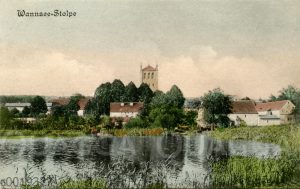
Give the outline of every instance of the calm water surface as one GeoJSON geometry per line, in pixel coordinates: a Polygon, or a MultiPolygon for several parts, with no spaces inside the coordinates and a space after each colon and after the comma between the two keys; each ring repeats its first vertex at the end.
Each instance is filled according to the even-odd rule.
{"type": "Polygon", "coordinates": [[[210,171],[209,162],[213,159],[220,158],[224,158],[235,155],[248,156],[253,155],[259,157],[274,157],[280,155],[280,147],[273,144],[262,143],[250,141],[218,141],[204,135],[195,135],[193,136],[176,136],[122,137],[87,137],[65,138],[34,138],[12,139],[0,139],[0,179],[17,176],[24,177],[24,168],[29,168],[33,175],[38,176],[42,175],[42,170],[46,171],[46,173],[60,176],[66,174],[72,176],[79,172],[92,172],[96,171],[105,165],[112,164],[122,158],[131,162],[163,161],[167,159],[172,160],[173,167],[168,174],[172,177],[177,178],[177,183],[187,177],[196,177],[198,182],[204,182],[206,176],[210,171]]]}

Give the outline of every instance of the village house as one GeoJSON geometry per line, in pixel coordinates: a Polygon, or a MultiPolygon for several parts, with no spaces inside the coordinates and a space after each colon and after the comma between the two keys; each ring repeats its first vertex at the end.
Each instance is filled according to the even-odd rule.
{"type": "MultiPolygon", "coordinates": [[[[11,111],[12,109],[16,109],[20,112],[22,112],[25,107],[30,107],[31,105],[31,103],[5,103],[5,107],[9,108],[7,109],[11,111]]],[[[49,114],[52,107],[52,103],[46,103],[47,109],[47,114],[49,114]]]]}
{"type": "Polygon", "coordinates": [[[295,106],[291,101],[287,100],[282,100],[284,101],[280,101],[261,103],[257,103],[256,105],[256,109],[258,113],[259,118],[258,121],[258,125],[275,125],[286,124],[290,123],[294,121],[294,117],[293,112],[295,108],[295,106]]]}
{"type": "Polygon", "coordinates": [[[112,102],[114,103],[110,103],[110,117],[112,118],[112,122],[116,122],[117,120],[121,120],[123,124],[127,123],[131,118],[134,118],[138,116],[142,110],[144,106],[145,105],[141,102],[112,102]]]}
{"type": "MultiPolygon", "coordinates": [[[[77,111],[77,115],[80,116],[84,116],[85,110],[85,108],[88,103],[91,99],[91,97],[85,97],[87,98],[83,98],[78,101],[79,110],[77,111]]],[[[70,98],[66,98],[62,97],[63,98],[54,99],[52,100],[53,106],[65,106],[69,104],[70,100],[70,98]]]]}
{"type": "Polygon", "coordinates": [[[85,113],[85,109],[88,103],[91,99],[92,98],[84,98],[82,99],[81,99],[78,101],[79,109],[77,112],[77,115],[80,116],[84,116],[85,113]]]}
{"type": "Polygon", "coordinates": [[[232,113],[228,115],[228,116],[234,125],[239,125],[243,122],[249,126],[255,126],[276,125],[292,123],[294,120],[293,112],[295,108],[295,105],[291,101],[287,100],[271,102],[261,102],[257,103],[251,100],[243,100],[239,101],[234,101],[232,105],[232,113]]]}
{"type": "Polygon", "coordinates": [[[256,110],[255,103],[254,101],[248,100],[242,100],[240,101],[234,101],[232,104],[232,113],[228,115],[229,118],[232,122],[233,120],[234,125],[240,125],[243,120],[248,126],[257,126],[258,124],[258,114],[256,110]]]}
{"type": "Polygon", "coordinates": [[[30,107],[31,105],[31,103],[5,103],[5,107],[9,109],[7,110],[11,110],[10,111],[14,109],[16,109],[20,112],[22,112],[25,107],[30,107]]]}

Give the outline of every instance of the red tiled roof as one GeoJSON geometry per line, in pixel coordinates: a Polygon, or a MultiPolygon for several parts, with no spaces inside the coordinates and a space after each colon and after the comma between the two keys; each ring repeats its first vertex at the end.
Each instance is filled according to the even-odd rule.
{"type": "Polygon", "coordinates": [[[115,101],[114,103],[110,103],[110,112],[139,112],[144,106],[145,105],[141,102],[131,102],[134,104],[130,105],[130,102],[128,102],[124,103],[124,106],[120,105],[123,104],[118,102],[116,103],[115,101]]]}
{"type": "MultiPolygon", "coordinates": [[[[60,98],[52,100],[53,105],[57,105],[62,106],[68,105],[70,101],[70,98],[60,98]]],[[[84,110],[86,105],[87,105],[88,101],[92,98],[90,97],[86,97],[88,98],[83,98],[78,101],[78,104],[80,108],[80,110],[84,110]]]]}
{"type": "Polygon", "coordinates": [[[255,107],[255,103],[253,101],[249,100],[243,100],[241,101],[234,101],[232,104],[232,113],[241,114],[257,114],[256,108],[255,107]]]}
{"type": "Polygon", "coordinates": [[[258,103],[256,106],[256,110],[259,111],[277,110],[281,110],[284,105],[288,102],[291,102],[287,100],[283,100],[281,101],[270,102],[262,103],[258,103]]]}
{"type": "Polygon", "coordinates": [[[153,66],[148,65],[148,66],[142,69],[142,71],[156,71],[156,68],[151,67],[153,66]]]}
{"type": "Polygon", "coordinates": [[[70,99],[68,98],[57,98],[59,99],[54,99],[51,101],[53,104],[54,105],[58,105],[62,106],[67,105],[70,101],[70,99]]]}
{"type": "Polygon", "coordinates": [[[78,104],[80,108],[80,110],[85,110],[85,108],[91,98],[82,98],[84,99],[80,99],[78,102],[78,104]]]}

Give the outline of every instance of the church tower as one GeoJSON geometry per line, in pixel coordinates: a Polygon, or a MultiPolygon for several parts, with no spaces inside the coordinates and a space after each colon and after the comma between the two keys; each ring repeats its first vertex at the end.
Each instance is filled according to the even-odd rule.
{"type": "Polygon", "coordinates": [[[147,67],[143,68],[142,69],[142,64],[140,68],[141,76],[141,83],[145,83],[148,84],[152,91],[154,91],[158,90],[158,66],[157,64],[155,68],[151,67],[153,66],[148,65],[147,67]]]}

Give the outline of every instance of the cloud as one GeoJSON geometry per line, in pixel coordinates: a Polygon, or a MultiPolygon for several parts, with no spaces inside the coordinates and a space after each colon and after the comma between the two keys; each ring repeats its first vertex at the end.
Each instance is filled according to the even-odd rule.
{"type": "Polygon", "coordinates": [[[173,84],[178,85],[186,96],[190,97],[203,95],[207,91],[217,87],[221,88],[226,92],[233,95],[255,97],[268,97],[271,93],[275,93],[282,88],[290,84],[299,84],[298,73],[300,73],[300,65],[292,62],[288,62],[284,64],[264,62],[244,57],[240,58],[232,56],[221,56],[210,46],[196,46],[191,48],[190,54],[174,57],[165,57],[159,54],[157,49],[149,54],[145,52],[129,53],[131,52],[95,53],[47,50],[36,49],[33,47],[26,47],[0,46],[0,68],[1,72],[0,79],[1,84],[0,89],[0,93],[5,94],[26,94],[55,95],[59,96],[70,95],[77,92],[87,95],[93,95],[97,86],[104,82],[111,81],[116,78],[120,79],[126,84],[130,81],[134,81],[138,86],[140,83],[140,64],[159,64],[159,88],[164,91],[168,91],[173,84]]]}
{"type": "MultiPolygon", "coordinates": [[[[91,95],[99,83],[103,81],[110,80],[113,78],[113,70],[108,66],[104,64],[101,64],[97,66],[85,64],[69,57],[59,52],[36,52],[28,56],[20,58],[15,58],[15,60],[11,65],[5,64],[0,64],[1,73],[0,78],[1,83],[2,83],[0,91],[5,94],[31,94],[54,95],[69,95],[73,93],[78,92],[91,95]]],[[[3,57],[1,57],[2,61],[6,61],[3,57]]]]}
{"type": "MultiPolygon", "coordinates": [[[[295,81],[299,80],[297,73],[300,73],[300,65],[289,63],[277,63],[263,62],[248,58],[239,58],[231,56],[226,56],[218,57],[218,53],[212,49],[214,48],[207,46],[209,47],[199,47],[199,54],[196,59],[191,56],[182,56],[163,62],[160,67],[160,86],[163,88],[167,88],[175,83],[182,89],[186,96],[198,96],[202,95],[209,90],[219,87],[229,94],[236,95],[242,97],[247,96],[255,98],[264,97],[264,98],[268,97],[271,93],[276,94],[281,88],[291,84],[300,85],[295,81]]],[[[193,52],[197,52],[194,47],[193,52]]]]}

